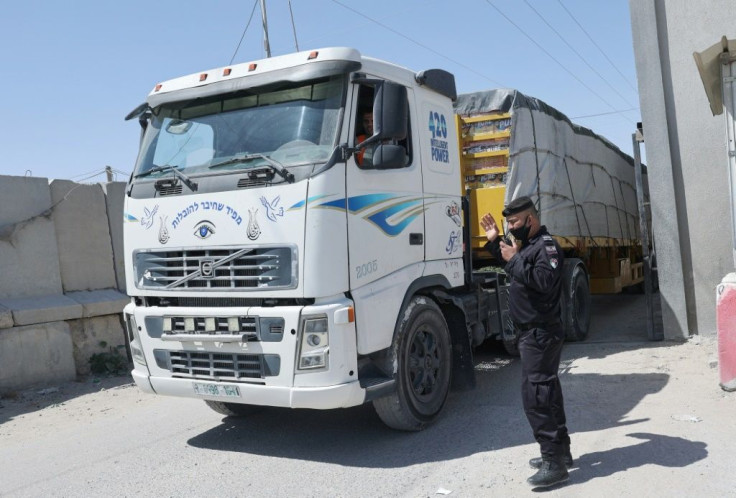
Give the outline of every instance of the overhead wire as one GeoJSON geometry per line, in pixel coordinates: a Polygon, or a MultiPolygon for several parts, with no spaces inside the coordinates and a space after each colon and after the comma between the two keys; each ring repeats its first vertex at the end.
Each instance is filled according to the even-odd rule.
{"type": "Polygon", "coordinates": [[[75,180],[76,183],[81,183],[101,175],[107,173],[105,169],[103,168],[102,170],[96,173],[90,175],[84,178],[78,179],[80,180],[75,180]]]}
{"type": "Polygon", "coordinates": [[[332,0],[332,2],[337,4],[346,9],[370,21],[420,47],[473,73],[501,87],[505,87],[507,86],[483,74],[472,68],[449,57],[431,48],[384,24],[337,0],[332,0]]]}
{"type": "Polygon", "coordinates": [[[607,115],[615,114],[619,113],[624,112],[636,111],[640,109],[639,107],[631,107],[633,108],[601,113],[586,115],[572,117],[569,119],[581,119],[586,118],[597,117],[607,115]]]}
{"type": "Polygon", "coordinates": [[[594,40],[588,33],[582,25],[568,9],[564,5],[561,0],[557,0],[562,7],[578,26],[593,44],[601,53],[608,61],[612,66],[626,82],[630,87],[633,91],[637,92],[637,89],[631,83],[627,77],[623,74],[608,56],[602,49],[594,40]]]}
{"type": "MultiPolygon", "coordinates": [[[[618,111],[615,107],[597,92],[584,82],[576,75],[556,58],[539,43],[517,24],[505,14],[489,0],[485,0],[488,5],[489,5],[518,30],[538,48],[558,65],[574,79],[614,111],[618,111]]],[[[627,122],[632,121],[617,112],[618,115],[627,120],[627,122]]]]}
{"type": "Polygon", "coordinates": [[[249,27],[254,15],[259,0],[255,0],[253,6],[250,16],[235,50],[230,60],[229,64],[232,64],[240,47],[246,33],[249,27]]]}
{"type": "Polygon", "coordinates": [[[98,175],[100,170],[104,172],[104,167],[102,170],[96,169],[70,177],[69,180],[75,181],[74,180],[75,178],[79,178],[94,174],[95,177],[97,173],[98,175]]]}
{"type": "Polygon", "coordinates": [[[552,24],[550,24],[544,16],[532,6],[528,0],[523,0],[526,4],[565,44],[569,49],[574,52],[586,66],[592,71],[613,91],[629,106],[633,107],[633,105],[604,77],[580,54],[578,50],[573,47],[559,32],[552,24]]]}

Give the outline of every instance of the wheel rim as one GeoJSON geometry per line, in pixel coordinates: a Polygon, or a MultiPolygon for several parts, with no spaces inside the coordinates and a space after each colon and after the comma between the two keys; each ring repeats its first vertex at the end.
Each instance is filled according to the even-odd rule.
{"type": "Polygon", "coordinates": [[[408,353],[408,365],[409,383],[414,397],[421,402],[428,402],[437,392],[437,386],[441,373],[441,347],[438,342],[436,334],[428,330],[420,330],[413,337],[408,353]]]}

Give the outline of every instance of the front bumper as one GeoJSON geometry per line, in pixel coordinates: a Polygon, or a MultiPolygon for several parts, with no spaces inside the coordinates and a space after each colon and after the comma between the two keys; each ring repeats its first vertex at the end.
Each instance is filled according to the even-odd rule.
{"type": "Polygon", "coordinates": [[[135,382],[139,388],[145,392],[173,396],[204,399],[224,402],[239,403],[254,405],[296,408],[327,409],[351,407],[362,404],[365,399],[365,391],[357,381],[339,385],[319,387],[288,387],[255,385],[242,383],[216,382],[205,380],[153,377],[148,376],[135,369],[132,374],[135,382]],[[207,383],[215,383],[222,386],[233,386],[238,388],[240,397],[229,397],[205,396],[196,394],[193,386],[194,382],[207,383]]]}
{"type": "Polygon", "coordinates": [[[255,405],[300,408],[327,409],[355,406],[365,402],[366,393],[358,381],[355,323],[347,319],[347,310],[353,303],[349,300],[342,298],[328,303],[308,306],[229,308],[139,307],[131,303],[124,312],[133,316],[141,349],[148,365],[136,364],[132,375],[139,388],[148,393],[255,405]],[[163,338],[159,326],[167,316],[196,317],[209,316],[222,317],[233,316],[284,319],[283,337],[278,340],[239,342],[219,342],[205,338],[197,341],[163,338]],[[198,368],[185,369],[172,367],[164,358],[179,358],[182,354],[191,359],[203,356],[277,358],[260,378],[222,378],[211,372],[209,377],[198,368]],[[327,317],[329,326],[329,356],[326,368],[307,370],[297,370],[299,346],[301,339],[300,323],[306,318],[317,315],[327,317]],[[194,387],[204,385],[214,388],[220,395],[201,394],[194,387]]]}

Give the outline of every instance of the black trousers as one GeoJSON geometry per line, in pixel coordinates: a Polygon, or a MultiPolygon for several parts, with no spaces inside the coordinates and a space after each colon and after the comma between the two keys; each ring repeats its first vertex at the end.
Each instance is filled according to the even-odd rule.
{"type": "Polygon", "coordinates": [[[543,328],[533,328],[520,332],[519,341],[519,349],[522,367],[522,397],[524,410],[536,440],[540,445],[542,457],[556,458],[563,455],[570,441],[566,425],[563,396],[558,374],[561,352],[564,339],[564,332],[560,324],[543,328]]]}

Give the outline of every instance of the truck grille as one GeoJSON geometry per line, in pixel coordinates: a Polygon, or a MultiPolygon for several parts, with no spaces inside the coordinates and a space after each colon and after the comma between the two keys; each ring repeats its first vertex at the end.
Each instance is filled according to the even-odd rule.
{"type": "Polygon", "coordinates": [[[256,337],[257,331],[256,317],[235,317],[238,326],[235,331],[229,322],[231,319],[227,317],[214,317],[210,319],[214,322],[214,331],[207,331],[206,324],[207,319],[204,317],[170,317],[171,323],[171,332],[175,334],[197,334],[212,333],[216,334],[239,333],[251,334],[256,337]]]}
{"type": "Polygon", "coordinates": [[[139,251],[134,254],[134,261],[136,284],[139,289],[186,289],[210,291],[272,289],[294,288],[296,284],[296,266],[295,247],[260,247],[251,248],[184,249],[168,251],[139,251]]]}
{"type": "Polygon", "coordinates": [[[231,380],[248,379],[259,379],[265,377],[263,355],[255,354],[240,354],[175,351],[168,351],[169,359],[169,369],[174,377],[180,377],[201,378],[231,380]]]}

